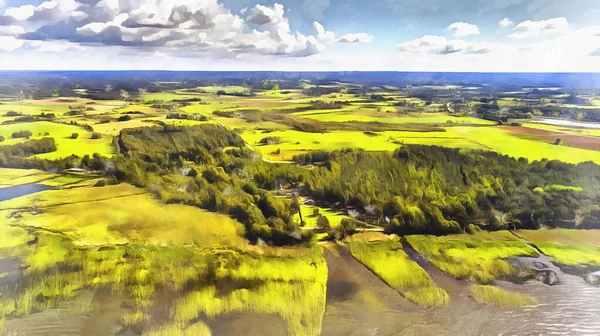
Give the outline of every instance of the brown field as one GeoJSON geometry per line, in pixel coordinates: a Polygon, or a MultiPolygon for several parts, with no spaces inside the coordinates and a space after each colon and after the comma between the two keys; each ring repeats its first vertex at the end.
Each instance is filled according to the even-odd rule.
{"type": "Polygon", "coordinates": [[[600,138],[590,136],[566,134],[562,132],[540,129],[525,127],[514,127],[503,127],[503,129],[506,133],[524,138],[538,140],[542,140],[549,143],[555,143],[557,138],[561,138],[563,141],[563,145],[571,147],[593,150],[600,150],[600,138]]]}

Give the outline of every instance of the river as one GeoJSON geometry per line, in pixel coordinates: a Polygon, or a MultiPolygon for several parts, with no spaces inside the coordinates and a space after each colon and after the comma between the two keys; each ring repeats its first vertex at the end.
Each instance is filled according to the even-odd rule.
{"type": "Polygon", "coordinates": [[[599,335],[600,329],[600,288],[591,286],[580,277],[564,273],[550,262],[549,258],[543,255],[538,258],[520,258],[523,263],[541,262],[557,272],[561,282],[553,287],[534,280],[521,285],[500,281],[496,285],[506,289],[530,295],[538,299],[536,305],[518,309],[500,309],[477,303],[469,297],[469,282],[455,279],[440,271],[411,249],[407,247],[406,252],[428,272],[436,284],[447,291],[451,298],[449,307],[441,309],[425,309],[417,307],[406,300],[370,272],[350,255],[346,248],[338,246],[326,249],[325,256],[330,269],[327,298],[328,302],[325,315],[322,335],[370,335],[374,336],[411,335],[599,335]]]}
{"type": "Polygon", "coordinates": [[[557,126],[574,127],[583,128],[596,129],[600,129],[600,123],[582,122],[570,121],[572,120],[556,119],[545,118],[541,119],[532,121],[534,123],[546,124],[551,125],[557,126]]]}

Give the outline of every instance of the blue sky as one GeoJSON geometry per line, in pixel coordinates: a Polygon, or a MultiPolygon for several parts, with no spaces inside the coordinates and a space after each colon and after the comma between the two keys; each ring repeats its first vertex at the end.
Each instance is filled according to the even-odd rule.
{"type": "Polygon", "coordinates": [[[277,1],[251,0],[0,0],[0,69],[163,69],[184,70],[311,70],[486,71],[600,71],[600,0],[378,0],[372,1],[350,0],[281,0],[277,1]]]}

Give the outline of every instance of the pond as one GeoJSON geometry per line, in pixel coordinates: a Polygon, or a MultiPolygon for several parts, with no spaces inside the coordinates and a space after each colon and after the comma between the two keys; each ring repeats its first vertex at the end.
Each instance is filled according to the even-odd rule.
{"type": "Polygon", "coordinates": [[[31,194],[36,193],[42,191],[56,189],[55,187],[45,185],[41,184],[26,184],[22,185],[5,188],[0,189],[0,202],[9,200],[31,194]]]}

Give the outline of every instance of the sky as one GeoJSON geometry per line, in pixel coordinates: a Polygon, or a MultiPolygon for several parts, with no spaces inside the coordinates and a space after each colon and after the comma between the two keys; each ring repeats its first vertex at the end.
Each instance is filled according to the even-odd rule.
{"type": "Polygon", "coordinates": [[[263,70],[290,71],[419,71],[494,72],[600,72],[600,0],[284,0],[272,1],[256,0],[0,0],[0,70],[219,70],[244,71],[263,70]]]}

